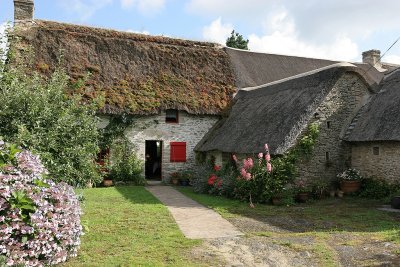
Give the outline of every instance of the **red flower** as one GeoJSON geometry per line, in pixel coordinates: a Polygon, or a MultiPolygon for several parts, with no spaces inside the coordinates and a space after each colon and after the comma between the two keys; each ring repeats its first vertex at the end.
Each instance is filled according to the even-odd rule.
{"type": "Polygon", "coordinates": [[[208,185],[213,185],[217,179],[217,176],[214,174],[210,175],[210,176],[208,180],[208,185]]]}
{"type": "Polygon", "coordinates": [[[219,189],[222,185],[222,180],[220,179],[217,184],[217,186],[219,189]]]}
{"type": "Polygon", "coordinates": [[[214,171],[219,171],[221,168],[221,166],[216,165],[213,167],[214,171]]]}

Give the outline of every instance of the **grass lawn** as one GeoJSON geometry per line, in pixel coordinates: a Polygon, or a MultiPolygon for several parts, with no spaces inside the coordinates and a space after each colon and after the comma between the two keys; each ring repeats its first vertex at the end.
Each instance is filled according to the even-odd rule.
{"type": "Polygon", "coordinates": [[[142,187],[124,187],[100,188],[82,190],[85,200],[82,206],[84,213],[82,220],[83,225],[87,226],[88,230],[82,238],[82,244],[78,257],[70,260],[63,266],[172,266],[188,266],[199,265],[191,261],[189,253],[192,248],[201,242],[199,241],[186,239],[181,232],[166,208],[161,203],[142,187]]]}
{"type": "MultiPolygon", "coordinates": [[[[383,204],[379,201],[348,197],[341,199],[331,198],[288,207],[284,206],[263,205],[259,204],[253,209],[246,203],[221,197],[193,193],[191,188],[180,187],[178,190],[188,196],[202,204],[213,209],[232,222],[249,237],[266,237],[271,242],[277,243],[299,251],[312,251],[320,257],[319,261],[322,266],[335,266],[339,265],[341,254],[340,249],[344,247],[344,251],[349,248],[362,252],[365,245],[370,245],[377,241],[380,250],[378,254],[385,250],[381,244],[385,242],[391,242],[396,246],[400,245],[400,213],[390,213],[375,209],[383,204]],[[255,222],[265,224],[276,230],[266,230],[262,228],[243,226],[249,222],[255,222]],[[307,238],[314,241],[312,245],[295,243],[296,238],[307,238]]],[[[400,258],[400,250],[394,251],[400,258]]],[[[367,264],[376,264],[372,261],[367,264]]]]}

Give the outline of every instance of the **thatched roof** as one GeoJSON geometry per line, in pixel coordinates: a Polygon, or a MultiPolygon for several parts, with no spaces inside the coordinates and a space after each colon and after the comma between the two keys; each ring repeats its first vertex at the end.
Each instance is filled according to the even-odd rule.
{"type": "Polygon", "coordinates": [[[105,96],[106,104],[102,112],[109,113],[154,114],[163,109],[178,109],[187,111],[194,114],[219,114],[227,105],[236,91],[233,71],[227,54],[221,47],[211,43],[190,41],[163,37],[159,37],[53,22],[36,20],[29,26],[20,28],[16,34],[21,37],[20,47],[31,45],[35,53],[35,60],[37,70],[46,74],[52,71],[58,63],[61,53],[64,57],[63,64],[71,78],[71,84],[79,85],[78,81],[90,71],[91,75],[87,80],[86,84],[76,90],[84,93],[86,97],[91,98],[101,95],[105,96]]]}
{"type": "Polygon", "coordinates": [[[270,54],[254,52],[231,48],[225,48],[233,65],[237,79],[236,84],[238,88],[244,88],[258,86],[307,72],[325,67],[337,63],[336,61],[292,56],[270,54]]]}
{"type": "Polygon", "coordinates": [[[381,83],[379,93],[373,97],[369,103],[363,107],[356,121],[354,121],[354,127],[346,139],[348,141],[400,141],[400,69],[398,69],[387,75],[381,83]]]}
{"type": "MultiPolygon", "coordinates": [[[[207,151],[218,150],[224,152],[247,153],[258,153],[263,151],[264,144],[269,143],[271,154],[281,154],[294,145],[301,132],[305,129],[319,106],[338,80],[345,72],[353,72],[364,78],[362,71],[354,65],[346,63],[339,63],[317,70],[258,87],[240,90],[236,96],[229,116],[215,127],[196,147],[196,151],[207,151]]],[[[363,80],[369,84],[375,83],[368,78],[363,80]]]]}

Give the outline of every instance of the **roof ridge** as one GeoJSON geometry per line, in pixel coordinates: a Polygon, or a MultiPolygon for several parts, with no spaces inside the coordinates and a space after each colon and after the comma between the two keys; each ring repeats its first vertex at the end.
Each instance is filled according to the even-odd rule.
{"type": "Polygon", "coordinates": [[[340,61],[328,59],[317,58],[300,56],[283,54],[274,53],[270,53],[264,52],[247,50],[236,48],[226,46],[222,46],[226,49],[243,52],[250,53],[268,55],[280,56],[296,58],[301,59],[307,59],[323,61],[329,61],[335,63],[341,62],[340,61]]]}
{"type": "Polygon", "coordinates": [[[148,35],[141,33],[130,32],[126,31],[113,29],[109,28],[103,28],[99,26],[95,26],[76,24],[65,22],[60,22],[48,20],[38,20],[33,21],[35,26],[43,27],[50,30],[66,31],[67,32],[81,34],[91,34],[95,33],[99,35],[104,38],[129,39],[129,37],[134,37],[138,38],[136,41],[152,42],[157,43],[162,43],[174,45],[189,46],[193,46],[222,49],[222,46],[219,44],[211,42],[194,40],[179,38],[170,37],[161,35],[148,35]],[[111,36],[112,33],[119,34],[119,36],[111,36]],[[88,29],[93,32],[86,32],[82,30],[88,29]]]}
{"type": "Polygon", "coordinates": [[[336,63],[328,66],[313,70],[299,74],[282,79],[268,83],[262,85],[251,87],[242,88],[238,91],[247,92],[251,92],[251,91],[267,87],[285,82],[296,79],[312,75],[326,70],[335,68],[344,67],[352,67],[356,68],[356,66],[350,63],[346,62],[339,62],[341,63],[336,63]]]}

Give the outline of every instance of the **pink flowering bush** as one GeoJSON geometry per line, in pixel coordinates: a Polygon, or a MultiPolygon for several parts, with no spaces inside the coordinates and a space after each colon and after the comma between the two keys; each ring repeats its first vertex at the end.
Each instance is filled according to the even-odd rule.
{"type": "Polygon", "coordinates": [[[12,145],[8,145],[0,140],[0,266],[2,259],[7,266],[21,265],[26,266],[45,266],[54,265],[65,261],[70,257],[76,256],[80,243],[80,237],[83,233],[80,222],[81,208],[72,187],[63,182],[58,184],[46,178],[47,171],[43,166],[39,158],[28,151],[18,149],[12,145]]]}
{"type": "Polygon", "coordinates": [[[290,158],[287,156],[276,157],[272,160],[270,154],[268,145],[265,144],[263,153],[261,152],[257,154],[255,158],[249,157],[243,160],[243,162],[239,162],[235,155],[231,156],[239,170],[240,174],[237,178],[234,197],[249,202],[252,207],[252,202],[263,203],[270,201],[271,198],[288,190],[288,186],[293,180],[295,176],[295,170],[290,158]]]}

